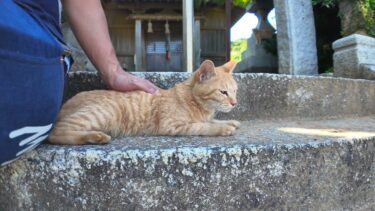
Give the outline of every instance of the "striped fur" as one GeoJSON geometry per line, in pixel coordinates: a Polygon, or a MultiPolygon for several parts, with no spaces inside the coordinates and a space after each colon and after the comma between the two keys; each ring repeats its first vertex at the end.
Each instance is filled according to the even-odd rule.
{"type": "Polygon", "coordinates": [[[191,78],[179,84],[168,90],[160,90],[154,95],[139,91],[125,93],[114,91],[100,90],[81,92],[66,102],[63,106],[53,130],[48,138],[50,143],[61,144],[101,144],[108,143],[112,137],[141,134],[152,135],[190,135],[221,136],[232,135],[240,123],[234,120],[222,121],[213,119],[215,111],[229,112],[237,102],[236,97],[237,85],[231,74],[236,64],[235,62],[229,62],[219,67],[215,67],[212,61],[205,60],[191,78]]]}

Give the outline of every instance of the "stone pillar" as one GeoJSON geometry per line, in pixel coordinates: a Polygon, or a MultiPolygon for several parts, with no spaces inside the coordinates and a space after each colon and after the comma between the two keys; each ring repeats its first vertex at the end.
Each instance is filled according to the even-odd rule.
{"type": "Polygon", "coordinates": [[[349,36],[342,38],[334,42],[333,45],[334,53],[333,57],[334,63],[334,76],[338,77],[353,78],[358,78],[375,80],[375,38],[370,37],[357,34],[354,34],[349,36]]]}
{"type": "Polygon", "coordinates": [[[230,0],[225,0],[225,35],[226,57],[225,56],[226,61],[228,61],[230,60],[231,48],[231,44],[230,31],[232,24],[231,18],[232,14],[232,1],[230,0]]]}
{"type": "Polygon", "coordinates": [[[193,28],[194,22],[193,24],[194,16],[194,10],[193,1],[191,0],[183,0],[183,6],[182,4],[183,10],[183,49],[184,55],[183,59],[184,65],[184,69],[188,72],[193,72],[193,28]]]}
{"type": "Polygon", "coordinates": [[[135,20],[135,71],[141,71],[143,70],[142,63],[142,21],[140,20],[135,20]]]}
{"type": "Polygon", "coordinates": [[[317,55],[315,32],[314,17],[311,0],[274,0],[275,12],[276,12],[277,32],[279,67],[279,73],[298,75],[314,75],[318,74],[317,55]]]}

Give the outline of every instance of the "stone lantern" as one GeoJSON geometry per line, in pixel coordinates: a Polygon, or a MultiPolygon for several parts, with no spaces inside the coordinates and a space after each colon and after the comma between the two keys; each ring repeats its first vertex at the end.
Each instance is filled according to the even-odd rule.
{"type": "Polygon", "coordinates": [[[236,66],[235,72],[267,73],[278,73],[278,58],[265,50],[262,41],[263,40],[271,39],[275,35],[275,30],[269,22],[268,23],[267,17],[269,13],[273,8],[273,0],[254,0],[250,6],[247,9],[248,12],[253,13],[257,16],[258,20],[257,26],[253,29],[253,33],[251,37],[247,40],[247,50],[242,53],[242,61],[236,66]]]}
{"type": "Polygon", "coordinates": [[[258,23],[255,29],[253,29],[253,32],[255,36],[257,44],[262,43],[260,42],[264,39],[271,39],[275,33],[275,30],[270,23],[269,23],[267,18],[269,13],[273,8],[273,1],[267,0],[254,0],[252,4],[247,8],[248,12],[253,13],[257,16],[258,20],[258,23]]]}

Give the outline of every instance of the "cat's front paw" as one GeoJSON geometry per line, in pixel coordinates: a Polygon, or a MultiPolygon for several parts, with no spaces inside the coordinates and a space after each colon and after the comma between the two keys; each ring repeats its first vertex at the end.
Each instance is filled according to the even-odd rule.
{"type": "Polygon", "coordinates": [[[234,134],[234,132],[236,129],[235,127],[228,125],[226,125],[220,128],[221,129],[219,133],[220,136],[230,136],[234,134]]]}
{"type": "Polygon", "coordinates": [[[111,140],[111,136],[108,135],[102,132],[98,132],[100,131],[96,132],[93,132],[86,137],[85,138],[87,139],[86,142],[92,144],[106,144],[111,140]]]}
{"type": "Polygon", "coordinates": [[[235,120],[228,120],[227,123],[229,125],[236,128],[236,129],[240,127],[241,123],[239,121],[235,120]]]}

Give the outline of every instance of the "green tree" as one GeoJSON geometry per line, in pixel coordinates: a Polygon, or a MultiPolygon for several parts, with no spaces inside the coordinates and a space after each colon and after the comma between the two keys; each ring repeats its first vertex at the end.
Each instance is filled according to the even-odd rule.
{"type": "MultiPolygon", "coordinates": [[[[226,0],[195,0],[194,3],[196,8],[199,8],[207,4],[213,4],[220,5],[224,5],[225,1],[226,0]]],[[[253,1],[251,0],[232,0],[233,5],[244,8],[253,1]]]]}
{"type": "Polygon", "coordinates": [[[231,60],[234,60],[238,62],[241,61],[242,57],[242,53],[247,49],[247,39],[239,39],[232,42],[231,43],[231,60]]]}

